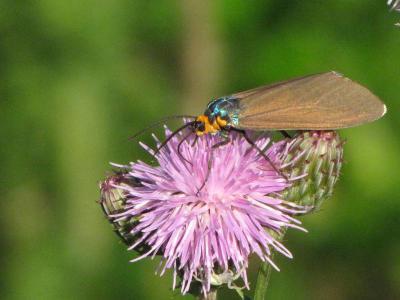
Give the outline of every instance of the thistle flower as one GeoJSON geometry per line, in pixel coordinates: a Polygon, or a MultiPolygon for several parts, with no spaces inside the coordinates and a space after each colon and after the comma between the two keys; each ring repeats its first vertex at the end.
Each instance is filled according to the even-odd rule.
{"type": "MultiPolygon", "coordinates": [[[[121,212],[119,207],[111,217],[119,228],[121,224],[129,224],[131,228],[129,234],[123,226],[124,234],[133,238],[129,249],[140,249],[140,256],[132,260],[133,262],[147,257],[162,256],[161,275],[168,269],[174,269],[174,278],[173,287],[175,288],[177,276],[181,277],[181,290],[184,295],[190,290],[192,280],[199,282],[204,293],[209,292],[212,284],[220,284],[222,277],[232,287],[232,281],[241,278],[248,289],[247,271],[249,255],[253,253],[279,270],[271,259],[271,254],[274,250],[291,259],[293,254],[277,239],[288,227],[304,230],[292,215],[307,213],[306,207],[283,200],[282,192],[304,174],[288,180],[278,171],[288,154],[289,144],[285,141],[272,144],[269,138],[264,135],[256,139],[256,144],[261,150],[269,146],[265,153],[269,159],[267,160],[241,136],[232,132],[230,136],[231,141],[223,146],[214,149],[211,147],[221,141],[221,137],[208,135],[201,138],[193,145],[194,137],[190,136],[182,143],[184,133],[173,138],[157,155],[158,166],[152,166],[140,161],[121,167],[128,172],[122,174],[122,178],[109,179],[109,185],[103,186],[103,194],[109,198],[117,191],[117,195],[122,195],[124,205],[121,212]],[[139,184],[129,184],[129,180],[134,182],[139,184]],[[113,187],[105,190],[105,186],[113,187]]],[[[154,150],[142,144],[149,153],[154,155],[154,150]]],[[[166,135],[172,134],[166,128],[166,135]]]]}

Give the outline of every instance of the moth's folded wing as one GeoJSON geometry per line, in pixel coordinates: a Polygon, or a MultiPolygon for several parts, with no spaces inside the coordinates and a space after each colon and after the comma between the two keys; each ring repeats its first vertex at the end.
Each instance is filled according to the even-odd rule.
{"type": "Polygon", "coordinates": [[[327,73],[312,75],[266,86],[234,94],[233,96],[239,99],[239,128],[259,130],[284,130],[337,129],[355,126],[361,124],[371,122],[383,116],[386,111],[385,105],[371,92],[361,85],[335,72],[327,72],[327,73]]]}

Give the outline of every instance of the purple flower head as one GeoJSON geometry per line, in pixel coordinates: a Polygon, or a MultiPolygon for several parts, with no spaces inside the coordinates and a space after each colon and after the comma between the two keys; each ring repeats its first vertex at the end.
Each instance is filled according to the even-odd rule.
{"type": "MultiPolygon", "coordinates": [[[[159,166],[152,166],[140,161],[123,167],[129,171],[125,176],[134,178],[140,181],[141,185],[129,185],[115,186],[125,191],[126,200],[123,212],[113,216],[115,223],[135,219],[135,224],[129,233],[137,238],[128,249],[136,249],[145,246],[146,251],[132,261],[137,261],[146,257],[162,256],[161,275],[168,269],[174,269],[174,289],[178,274],[182,280],[181,290],[183,294],[187,293],[193,280],[200,282],[204,293],[209,291],[216,278],[225,278],[228,273],[233,281],[240,277],[249,289],[246,271],[250,254],[255,253],[262,260],[268,262],[278,269],[271,259],[271,252],[276,251],[291,259],[292,253],[276,238],[288,227],[304,230],[292,216],[307,211],[304,207],[283,200],[280,193],[292,184],[275,169],[283,168],[282,162],[290,145],[284,141],[273,144],[267,136],[263,135],[254,141],[261,150],[267,148],[266,154],[274,166],[268,161],[240,135],[232,132],[229,134],[230,142],[220,147],[211,147],[221,141],[222,137],[209,135],[201,137],[194,143],[195,136],[191,135],[177,147],[188,131],[171,139],[156,156],[159,166]]],[[[150,154],[154,154],[153,150],[142,144],[150,154]]],[[[171,135],[170,131],[166,128],[166,136],[171,135]]]]}

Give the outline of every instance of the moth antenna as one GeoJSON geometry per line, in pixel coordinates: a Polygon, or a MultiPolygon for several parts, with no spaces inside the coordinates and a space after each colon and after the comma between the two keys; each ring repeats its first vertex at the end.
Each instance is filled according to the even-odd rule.
{"type": "Polygon", "coordinates": [[[165,145],[175,136],[180,132],[186,128],[193,125],[196,121],[192,121],[192,122],[187,123],[180,127],[176,130],[164,140],[160,146],[158,147],[154,153],[154,156],[156,156],[165,145]]]}
{"type": "Polygon", "coordinates": [[[197,118],[195,116],[181,115],[176,115],[174,116],[170,116],[162,119],[152,124],[137,132],[133,135],[128,138],[128,140],[133,140],[142,134],[149,130],[161,125],[166,121],[173,119],[182,119],[186,118],[189,119],[193,119],[197,118]]]}

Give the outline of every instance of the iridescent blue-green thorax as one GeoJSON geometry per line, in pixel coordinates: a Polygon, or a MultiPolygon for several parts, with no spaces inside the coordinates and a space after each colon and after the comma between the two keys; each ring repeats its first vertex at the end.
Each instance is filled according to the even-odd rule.
{"type": "Polygon", "coordinates": [[[227,121],[229,126],[238,126],[239,121],[238,119],[239,105],[239,101],[231,96],[225,96],[211,101],[207,106],[207,108],[204,113],[209,119],[211,123],[219,116],[222,119],[227,121]]]}

